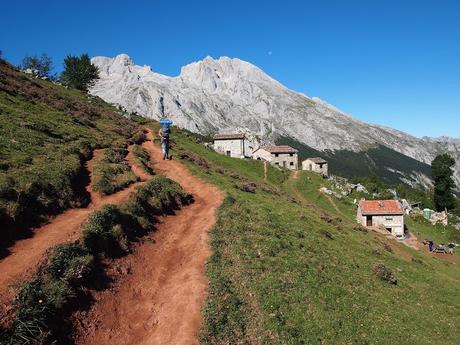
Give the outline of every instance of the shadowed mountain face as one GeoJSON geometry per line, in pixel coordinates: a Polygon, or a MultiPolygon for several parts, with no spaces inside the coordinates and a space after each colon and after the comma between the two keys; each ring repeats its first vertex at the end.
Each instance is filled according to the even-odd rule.
{"type": "MultiPolygon", "coordinates": [[[[379,175],[382,169],[385,174],[392,174],[402,181],[411,184],[420,183],[428,187],[429,181],[424,175],[428,174],[427,166],[438,153],[450,152],[456,160],[456,181],[460,182],[460,139],[444,138],[418,138],[394,129],[365,123],[349,116],[318,98],[312,98],[288,89],[255,66],[242,60],[222,57],[217,60],[207,57],[203,60],[183,67],[179,76],[169,77],[153,72],[149,66],[135,66],[128,55],[122,54],[114,58],[96,57],[91,60],[100,70],[101,78],[90,92],[109,102],[122,105],[128,112],[134,112],[147,117],[158,119],[165,117],[172,118],[178,126],[203,134],[211,134],[217,131],[233,131],[238,130],[254,134],[261,143],[272,143],[283,138],[288,138],[320,152],[338,153],[342,152],[361,153],[384,148],[385,154],[385,165],[373,170],[379,175]],[[413,164],[412,159],[426,164],[413,164]],[[394,152],[394,160],[389,152],[394,152]]],[[[340,173],[340,167],[356,163],[343,158],[335,173],[340,173]]],[[[367,160],[362,160],[364,165],[374,164],[367,160]]]]}

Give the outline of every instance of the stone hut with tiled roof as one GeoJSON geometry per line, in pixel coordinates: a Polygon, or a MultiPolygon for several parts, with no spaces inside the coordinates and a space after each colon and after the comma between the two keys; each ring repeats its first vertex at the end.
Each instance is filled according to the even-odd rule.
{"type": "Polygon", "coordinates": [[[215,134],[213,138],[214,148],[215,151],[219,152],[231,157],[238,158],[243,158],[247,156],[245,148],[245,135],[241,133],[230,133],[228,134],[215,134]]]}
{"type": "Polygon", "coordinates": [[[264,160],[269,162],[273,165],[282,167],[293,170],[298,170],[298,150],[295,149],[289,146],[264,146],[260,147],[253,152],[253,158],[259,160],[264,160]]]}
{"type": "Polygon", "coordinates": [[[404,238],[404,212],[402,206],[398,200],[361,200],[359,203],[357,213],[357,220],[361,225],[369,227],[379,227],[384,228],[393,235],[399,238],[404,238]]]}
{"type": "Polygon", "coordinates": [[[302,161],[302,170],[304,170],[316,172],[324,176],[328,176],[328,162],[322,158],[318,157],[313,157],[315,158],[308,158],[302,161]]]}

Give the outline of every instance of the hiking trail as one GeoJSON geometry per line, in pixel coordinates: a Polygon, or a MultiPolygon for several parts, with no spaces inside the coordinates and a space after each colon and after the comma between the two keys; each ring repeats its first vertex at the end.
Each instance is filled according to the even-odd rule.
{"type": "Polygon", "coordinates": [[[118,270],[129,272],[117,278],[109,290],[93,292],[95,302],[88,311],[77,312],[73,317],[75,343],[79,345],[90,344],[166,344],[183,345],[198,344],[198,333],[202,320],[202,307],[205,300],[208,281],[205,275],[205,263],[211,253],[209,246],[209,231],[216,221],[216,212],[223,199],[222,192],[192,175],[186,167],[177,161],[162,160],[161,149],[152,143],[152,131],[148,131],[148,141],[143,144],[155,162],[154,167],[156,171],[177,182],[188,192],[194,196],[194,203],[178,211],[173,215],[160,218],[155,231],[146,236],[134,249],[132,254],[117,260],[114,264],[118,270]]]}
{"type": "MultiPolygon", "coordinates": [[[[46,224],[34,229],[31,237],[17,241],[12,246],[8,248],[9,254],[0,260],[0,325],[2,320],[11,310],[14,297],[18,290],[18,286],[34,274],[39,264],[45,257],[46,252],[55,245],[77,240],[81,234],[81,226],[90,214],[101,207],[106,204],[120,204],[126,201],[135,187],[141,184],[141,182],[134,183],[122,190],[113,194],[105,196],[92,191],[92,182],[86,186],[87,192],[91,195],[91,203],[86,208],[73,208],[67,210],[53,218],[46,224]]],[[[90,177],[90,181],[93,181],[93,169],[94,161],[98,159],[102,152],[101,150],[94,150],[92,159],[86,162],[85,167],[89,172],[90,177]]],[[[127,157],[128,162],[132,167],[136,165],[134,161],[127,157]]]]}
{"type": "Polygon", "coordinates": [[[264,172],[264,180],[266,183],[267,179],[268,165],[267,167],[268,162],[266,161],[263,162],[264,172]]]}

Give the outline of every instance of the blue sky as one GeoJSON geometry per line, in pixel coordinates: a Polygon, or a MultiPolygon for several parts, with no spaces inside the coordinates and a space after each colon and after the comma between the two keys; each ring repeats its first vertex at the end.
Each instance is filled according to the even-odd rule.
{"type": "Polygon", "coordinates": [[[311,96],[318,96],[357,118],[403,130],[417,136],[435,136],[446,135],[460,137],[460,1],[429,0],[305,1],[199,1],[32,1],[8,0],[2,2],[0,12],[0,48],[7,59],[14,63],[20,63],[24,55],[46,52],[54,58],[57,70],[61,70],[63,57],[68,54],[82,54],[113,56],[121,52],[129,54],[137,64],[148,64],[157,72],[169,75],[178,75],[181,66],[209,55],[214,57],[225,56],[236,57],[251,62],[288,87],[311,96]]]}

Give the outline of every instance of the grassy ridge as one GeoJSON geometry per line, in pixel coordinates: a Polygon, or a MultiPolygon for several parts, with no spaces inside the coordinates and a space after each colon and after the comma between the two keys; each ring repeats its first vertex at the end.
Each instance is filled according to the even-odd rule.
{"type": "Polygon", "coordinates": [[[142,168],[145,172],[151,175],[155,174],[151,160],[150,154],[142,146],[138,145],[134,145],[132,151],[133,154],[136,161],[142,168]]]}
{"type": "Polygon", "coordinates": [[[97,278],[92,276],[100,262],[102,257],[114,257],[127,254],[131,242],[146,232],[152,230],[157,215],[169,213],[191,202],[191,196],[184,192],[178,184],[162,176],[156,176],[142,187],[137,187],[127,203],[119,207],[108,205],[91,214],[83,229],[83,236],[80,242],[59,245],[53,248],[48,261],[40,269],[35,279],[25,284],[19,292],[17,298],[16,318],[10,328],[0,333],[0,340],[1,344],[10,344],[53,343],[57,338],[63,325],[63,316],[71,311],[82,307],[78,301],[84,300],[85,290],[97,278]]]}
{"type": "Polygon", "coordinates": [[[19,230],[39,223],[49,215],[56,214],[67,208],[83,205],[89,201],[83,185],[88,181],[83,166],[85,161],[91,157],[93,148],[110,146],[115,141],[134,141],[141,140],[142,135],[137,124],[124,117],[113,108],[100,99],[44,81],[28,77],[0,59],[0,221],[2,225],[0,236],[6,243],[8,238],[14,239],[20,234],[19,230]]]}
{"type": "Polygon", "coordinates": [[[129,152],[125,146],[118,147],[114,146],[103,150],[101,158],[95,161],[93,167],[93,190],[105,195],[109,195],[125,188],[129,185],[140,180],[139,176],[136,176],[126,161],[126,156],[129,152]]]}
{"type": "MultiPolygon", "coordinates": [[[[317,191],[323,180],[316,180],[307,174],[300,173],[297,180],[286,179],[286,172],[272,168],[266,184],[263,179],[263,168],[260,162],[233,159],[215,153],[200,144],[200,137],[179,130],[175,135],[177,157],[182,157],[193,173],[225,190],[227,197],[219,211],[217,223],[211,233],[213,254],[207,266],[207,271],[210,281],[209,294],[205,309],[205,322],[201,336],[202,344],[367,344],[456,344],[459,336],[460,278],[458,254],[453,256],[450,262],[431,257],[371,232],[363,232],[354,223],[355,210],[349,200],[334,200],[339,211],[317,191]],[[249,192],[235,188],[235,180],[234,176],[240,176],[255,184],[255,191],[249,192]],[[397,285],[382,279],[387,276],[395,277],[397,285]],[[306,199],[312,206],[299,201],[300,196],[306,199]],[[299,197],[292,197],[293,188],[299,192],[299,197]]],[[[420,226],[419,231],[425,233],[426,228],[420,226]]]]}

